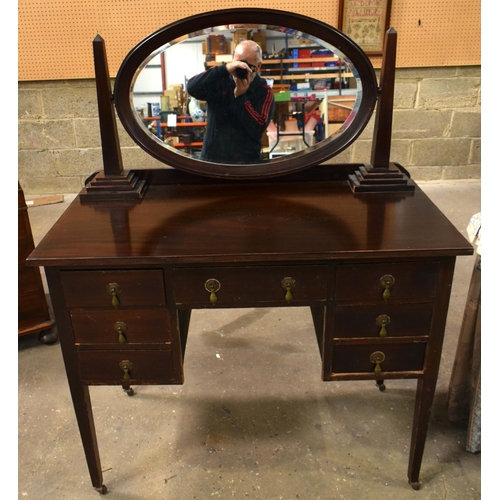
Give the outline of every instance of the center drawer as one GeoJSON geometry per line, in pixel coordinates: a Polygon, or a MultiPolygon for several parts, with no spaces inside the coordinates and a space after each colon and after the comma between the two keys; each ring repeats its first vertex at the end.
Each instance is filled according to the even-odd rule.
{"type": "Polygon", "coordinates": [[[176,305],[205,306],[228,306],[242,304],[249,306],[253,304],[296,305],[313,302],[324,302],[327,298],[327,275],[328,267],[324,265],[308,265],[304,266],[258,266],[236,267],[188,268],[175,268],[173,272],[175,301],[176,305]]]}

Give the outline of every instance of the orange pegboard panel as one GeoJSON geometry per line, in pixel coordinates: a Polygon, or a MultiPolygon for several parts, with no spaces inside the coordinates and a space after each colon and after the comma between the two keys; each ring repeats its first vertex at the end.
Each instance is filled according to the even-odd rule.
{"type": "Polygon", "coordinates": [[[404,67],[481,65],[481,5],[479,0],[421,0],[417,2],[413,0],[392,0],[391,23],[398,32],[398,49],[397,67],[404,67]]]}
{"type": "MultiPolygon", "coordinates": [[[[240,7],[242,3],[235,0],[186,0],[164,3],[147,0],[18,0],[18,77],[19,81],[38,80],[94,78],[92,40],[98,33],[105,40],[111,77],[115,75],[123,59],[132,48],[147,35],[176,20],[207,11],[240,7]]],[[[398,32],[398,67],[407,67],[480,64],[480,0],[392,0],[391,23],[398,32]]],[[[245,3],[245,7],[269,8],[295,12],[312,17],[337,27],[339,1],[335,0],[328,2],[321,0],[275,0],[271,7],[266,1],[245,3]]],[[[380,66],[380,58],[373,58],[374,66],[380,66]]]]}
{"type": "MultiPolygon", "coordinates": [[[[19,80],[55,79],[66,78],[70,75],[78,74],[78,68],[83,67],[87,68],[92,62],[91,43],[83,47],[80,43],[80,39],[92,39],[93,0],[83,0],[78,2],[68,1],[53,1],[47,0],[43,2],[20,0],[18,4],[18,58],[19,80]],[[82,24],[81,19],[89,20],[82,24]]],[[[84,71],[88,74],[88,68],[84,71]]]]}
{"type": "MultiPolygon", "coordinates": [[[[158,10],[158,2],[150,0],[132,2],[125,0],[103,2],[101,7],[102,27],[99,33],[105,40],[111,75],[115,75],[123,59],[130,50],[140,41],[151,33],[174,21],[200,13],[209,11],[242,7],[241,3],[236,0],[216,0],[212,3],[205,0],[189,0],[169,3],[168,5],[158,10]],[[117,14],[114,6],[118,3],[123,6],[117,14]]],[[[271,7],[280,10],[289,10],[310,16],[313,12],[318,15],[311,16],[329,23],[336,22],[337,9],[335,0],[333,4],[327,5],[321,0],[312,0],[308,7],[298,0],[279,0],[271,7]]],[[[268,1],[247,3],[244,7],[270,8],[268,1]]]]}
{"type": "MultiPolygon", "coordinates": [[[[241,7],[241,3],[236,0],[219,0],[214,2],[205,0],[187,0],[162,4],[152,0],[43,0],[18,0],[19,50],[19,80],[32,80],[94,78],[92,47],[92,40],[98,33],[105,40],[108,60],[111,76],[115,75],[124,57],[137,43],[149,34],[166,25],[179,19],[207,11],[241,7]]],[[[281,10],[289,10],[320,19],[335,26],[338,6],[337,1],[327,4],[320,0],[314,0],[306,4],[297,0],[275,2],[272,7],[281,10]]],[[[269,8],[269,2],[262,1],[246,4],[246,7],[269,8]]]]}

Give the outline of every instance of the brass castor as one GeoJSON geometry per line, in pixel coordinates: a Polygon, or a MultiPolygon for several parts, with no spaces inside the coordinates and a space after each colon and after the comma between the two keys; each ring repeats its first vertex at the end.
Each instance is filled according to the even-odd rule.
{"type": "Polygon", "coordinates": [[[93,488],[101,494],[101,495],[105,495],[107,492],[107,488],[104,484],[99,487],[98,487],[93,488]]]}
{"type": "Polygon", "coordinates": [[[421,486],[421,482],[418,481],[414,482],[413,482],[409,480],[410,481],[408,481],[411,486],[414,490],[419,490],[421,486]]]}

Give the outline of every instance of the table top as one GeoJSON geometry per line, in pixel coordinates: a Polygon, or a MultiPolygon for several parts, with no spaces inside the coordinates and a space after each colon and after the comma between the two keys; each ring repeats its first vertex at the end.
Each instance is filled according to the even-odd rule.
{"type": "Polygon", "coordinates": [[[28,259],[31,264],[47,266],[78,266],[101,265],[112,260],[114,265],[192,264],[203,263],[300,262],[339,259],[448,256],[473,254],[473,247],[417,186],[414,192],[353,194],[345,181],[301,181],[227,182],[215,181],[196,184],[151,184],[142,200],[125,201],[86,201],[77,197],[40,243],[28,259]]]}

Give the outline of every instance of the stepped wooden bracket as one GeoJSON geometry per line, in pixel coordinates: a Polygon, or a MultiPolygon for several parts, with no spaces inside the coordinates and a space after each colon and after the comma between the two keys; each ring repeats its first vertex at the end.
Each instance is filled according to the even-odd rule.
{"type": "Polygon", "coordinates": [[[391,162],[388,168],[379,169],[375,168],[370,164],[365,164],[348,177],[350,186],[353,192],[357,193],[380,192],[413,192],[415,189],[415,185],[404,171],[404,170],[399,164],[391,162]]]}
{"type": "Polygon", "coordinates": [[[96,80],[97,97],[102,153],[104,170],[93,177],[86,184],[84,190],[80,193],[80,197],[86,199],[135,199],[142,198],[147,186],[144,180],[139,180],[138,174],[123,169],[121,153],[115,112],[114,107],[104,40],[98,34],[93,41],[94,61],[96,80]]]}
{"type": "Polygon", "coordinates": [[[147,187],[147,182],[139,177],[138,173],[129,171],[123,171],[122,174],[115,175],[111,174],[106,174],[105,171],[100,171],[89,179],[86,184],[84,191],[80,193],[80,198],[87,200],[107,199],[110,200],[126,200],[141,199],[147,187]]]}
{"type": "Polygon", "coordinates": [[[395,80],[397,34],[393,27],[385,33],[383,57],[380,79],[380,94],[376,112],[370,164],[366,164],[349,176],[349,184],[353,192],[357,193],[366,192],[377,192],[414,191],[415,185],[403,169],[396,164],[390,161],[391,144],[392,136],[393,108],[395,80]]]}

